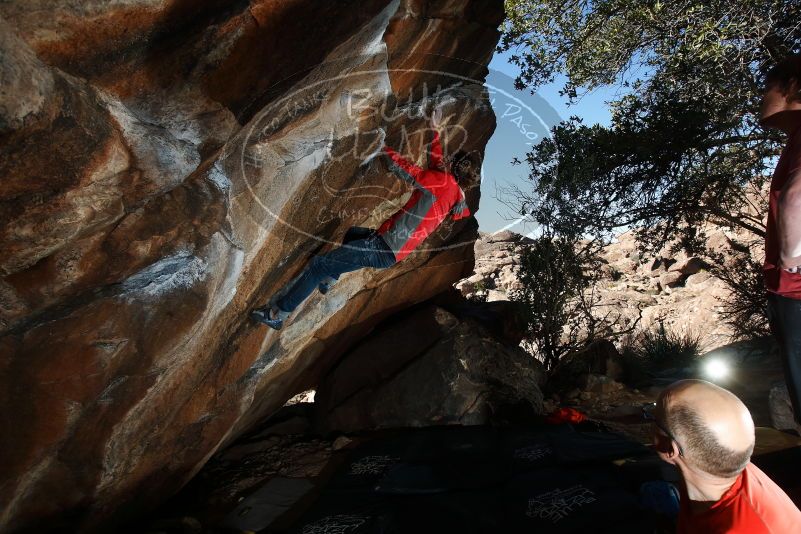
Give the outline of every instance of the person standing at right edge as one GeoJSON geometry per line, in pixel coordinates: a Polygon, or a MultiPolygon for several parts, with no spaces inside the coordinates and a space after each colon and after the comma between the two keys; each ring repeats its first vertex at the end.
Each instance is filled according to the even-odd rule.
{"type": "Polygon", "coordinates": [[[768,291],[768,312],[771,329],[779,344],[789,394],[794,410],[794,418],[797,424],[801,424],[801,54],[793,54],[778,64],[767,74],[760,118],[762,127],[779,129],[788,135],[787,143],[780,157],[771,182],[766,236],[764,274],[766,287],[768,291]]]}

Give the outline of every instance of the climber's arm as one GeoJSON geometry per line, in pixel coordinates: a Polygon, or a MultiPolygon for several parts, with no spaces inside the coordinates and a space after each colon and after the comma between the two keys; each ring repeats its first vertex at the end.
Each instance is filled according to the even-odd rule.
{"type": "Polygon", "coordinates": [[[397,176],[411,185],[421,189],[425,189],[419,181],[423,170],[406,159],[394,150],[386,146],[383,149],[384,155],[389,158],[389,169],[397,176]]]}
{"type": "Polygon", "coordinates": [[[435,129],[433,139],[429,146],[428,155],[428,164],[429,168],[440,169],[443,165],[443,151],[441,143],[439,131],[435,129]]]}
{"type": "Polygon", "coordinates": [[[458,220],[472,215],[467,205],[466,200],[464,194],[460,188],[460,198],[452,207],[450,212],[454,220],[458,220]]]}

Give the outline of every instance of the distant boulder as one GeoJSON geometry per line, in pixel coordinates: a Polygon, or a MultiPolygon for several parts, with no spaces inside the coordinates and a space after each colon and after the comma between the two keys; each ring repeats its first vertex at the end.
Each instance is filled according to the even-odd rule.
{"type": "Polygon", "coordinates": [[[324,432],[345,432],[378,428],[457,424],[470,425],[512,420],[520,422],[543,412],[543,396],[540,389],[544,379],[543,366],[517,346],[511,346],[492,336],[474,320],[462,319],[440,307],[431,305],[403,318],[382,326],[346,355],[318,387],[315,399],[316,425],[324,432]]]}

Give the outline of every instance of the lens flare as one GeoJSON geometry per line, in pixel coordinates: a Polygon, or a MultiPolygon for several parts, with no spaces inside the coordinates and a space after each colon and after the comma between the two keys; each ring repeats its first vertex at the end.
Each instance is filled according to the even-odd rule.
{"type": "Polygon", "coordinates": [[[705,373],[711,380],[721,380],[726,378],[729,376],[730,370],[729,365],[725,361],[718,359],[712,359],[705,363],[704,368],[705,373]]]}

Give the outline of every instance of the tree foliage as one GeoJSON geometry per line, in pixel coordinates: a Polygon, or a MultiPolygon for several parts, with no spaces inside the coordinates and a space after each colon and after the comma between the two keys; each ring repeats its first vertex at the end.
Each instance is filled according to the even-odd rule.
{"type": "Polygon", "coordinates": [[[760,221],[741,213],[744,185],[765,177],[782,141],[780,135],[760,129],[757,124],[761,80],[767,69],[801,43],[801,9],[797,1],[779,0],[643,2],[639,0],[506,0],[507,20],[499,49],[513,49],[512,61],[523,69],[516,84],[535,90],[562,71],[568,78],[563,92],[576,99],[579,91],[610,84],[618,87],[618,96],[611,102],[612,118],[610,126],[586,125],[575,116],[556,127],[551,138],[540,143],[527,157],[534,191],[518,191],[521,209],[539,222],[549,217],[557,231],[602,236],[624,226],[649,227],[643,242],[654,245],[663,243],[680,229],[697,227],[702,220],[738,225],[758,234],[765,231],[760,221]]]}
{"type": "Polygon", "coordinates": [[[758,237],[765,235],[763,220],[750,209],[748,191],[763,186],[783,144],[782,135],[759,128],[757,119],[764,75],[777,61],[801,47],[801,4],[796,0],[673,0],[506,0],[507,16],[499,51],[512,50],[511,61],[522,69],[516,85],[533,91],[562,73],[567,79],[562,92],[575,102],[583,91],[610,85],[617,89],[611,102],[611,122],[608,126],[588,125],[575,116],[554,127],[551,138],[544,140],[526,156],[532,188],[515,190],[513,202],[522,214],[570,239],[593,238],[603,241],[622,229],[636,228],[643,249],[657,249],[674,239],[690,252],[703,251],[702,223],[709,222],[745,230],[758,237]]]}
{"type": "Polygon", "coordinates": [[[543,236],[520,248],[520,266],[519,277],[522,289],[510,293],[511,300],[522,303],[526,314],[527,337],[548,371],[566,353],[577,348],[580,334],[589,315],[582,308],[584,291],[591,285],[593,279],[585,274],[591,268],[591,256],[584,253],[584,249],[572,240],[548,235],[543,236]]]}
{"type": "Polygon", "coordinates": [[[732,329],[734,339],[747,340],[769,335],[770,331],[767,313],[767,301],[765,297],[764,280],[762,263],[753,258],[746,246],[745,250],[734,249],[725,255],[712,253],[711,257],[715,260],[715,264],[711,270],[712,274],[722,280],[731,290],[731,295],[723,304],[719,313],[723,321],[729,324],[732,329]]]}

